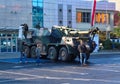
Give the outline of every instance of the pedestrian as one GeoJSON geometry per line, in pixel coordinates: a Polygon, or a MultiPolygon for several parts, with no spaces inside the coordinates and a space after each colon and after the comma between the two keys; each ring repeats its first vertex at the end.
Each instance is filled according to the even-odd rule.
{"type": "Polygon", "coordinates": [[[79,60],[81,64],[82,65],[86,65],[87,57],[86,58],[86,53],[87,49],[83,40],[80,40],[80,44],[78,46],[78,50],[80,54],[79,55],[79,60]]]}
{"type": "Polygon", "coordinates": [[[37,42],[37,46],[35,52],[36,50],[36,58],[37,56],[36,61],[37,65],[41,64],[40,63],[40,61],[41,53],[40,55],[41,51],[41,47],[42,45],[40,41],[38,44],[37,42]]]}
{"type": "Polygon", "coordinates": [[[27,54],[26,56],[27,50],[25,47],[25,43],[23,42],[22,41],[21,49],[20,62],[21,63],[26,63],[26,59],[27,57],[26,58],[27,54]]]}

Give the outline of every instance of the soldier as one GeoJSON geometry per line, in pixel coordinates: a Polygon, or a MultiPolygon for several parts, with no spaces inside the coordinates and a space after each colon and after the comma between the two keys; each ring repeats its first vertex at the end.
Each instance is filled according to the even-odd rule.
{"type": "Polygon", "coordinates": [[[40,55],[41,51],[41,46],[42,46],[41,42],[39,43],[37,43],[36,52],[36,58],[37,56],[36,62],[38,66],[40,62],[41,53],[40,55]]]}
{"type": "Polygon", "coordinates": [[[26,45],[24,44],[26,43],[22,42],[21,49],[20,62],[21,63],[26,63],[26,54],[27,50],[24,46],[26,45]]]}
{"type": "Polygon", "coordinates": [[[80,40],[80,44],[78,46],[78,50],[80,54],[79,55],[79,60],[81,64],[82,65],[86,65],[87,58],[86,55],[87,48],[86,47],[83,40],[80,40]]]}

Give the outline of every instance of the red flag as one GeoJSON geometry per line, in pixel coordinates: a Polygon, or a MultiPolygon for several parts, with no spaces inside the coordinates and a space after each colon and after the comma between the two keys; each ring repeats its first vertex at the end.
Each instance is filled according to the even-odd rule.
{"type": "Polygon", "coordinates": [[[91,17],[91,26],[95,25],[94,24],[95,15],[96,7],[96,0],[94,0],[92,8],[91,17]]]}

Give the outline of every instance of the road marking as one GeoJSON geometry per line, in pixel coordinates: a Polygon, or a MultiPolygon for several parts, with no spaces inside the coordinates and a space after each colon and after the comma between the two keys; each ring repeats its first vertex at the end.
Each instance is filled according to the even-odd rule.
{"type": "Polygon", "coordinates": [[[106,69],[93,68],[86,68],[84,69],[95,70],[96,70],[100,71],[98,70],[103,71],[115,72],[119,73],[120,71],[118,70],[106,69]]]}
{"type": "Polygon", "coordinates": [[[1,80],[0,79],[0,83],[11,82],[23,80],[30,80],[35,79],[37,78],[32,78],[28,77],[30,78],[14,78],[16,79],[12,78],[14,79],[1,80]]]}
{"type": "Polygon", "coordinates": [[[98,65],[107,67],[118,68],[116,67],[120,68],[120,64],[113,64],[105,65],[107,64],[104,65],[100,64],[98,65]]]}
{"type": "MultiPolygon", "coordinates": [[[[101,70],[101,68],[98,68],[98,65],[97,68],[84,67],[81,67],[81,69],[86,69],[91,70],[95,70],[100,71],[98,70],[103,71],[115,72],[118,72],[119,74],[120,70],[107,69],[103,69],[103,66],[101,70]]],[[[80,68],[78,67],[72,67],[75,68],[80,68]]],[[[105,65],[108,66],[110,65],[105,65]]],[[[102,66],[104,65],[100,65],[102,66]]]]}
{"type": "Polygon", "coordinates": [[[12,68],[23,68],[25,66],[15,66],[12,68]]]}
{"type": "Polygon", "coordinates": [[[111,80],[99,79],[95,79],[81,78],[77,78],[63,77],[58,77],[48,76],[44,76],[34,75],[22,73],[18,73],[5,71],[0,71],[0,73],[4,73],[17,75],[30,76],[30,78],[26,77],[28,78],[16,78],[13,80],[14,79],[10,80],[3,80],[5,81],[0,80],[0,83],[10,82],[18,80],[30,80],[32,76],[32,79],[37,79],[35,78],[41,79],[45,79],[58,80],[73,80],[77,81],[75,80],[80,81],[92,81],[101,82],[112,83],[110,84],[115,83],[116,83],[120,84],[120,81],[115,80],[111,80]]]}
{"type": "Polygon", "coordinates": [[[69,74],[76,74],[83,75],[87,75],[88,73],[75,72],[71,71],[59,70],[57,70],[53,69],[55,70],[47,69],[37,69],[40,70],[53,72],[59,72],[69,74]]]}
{"type": "Polygon", "coordinates": [[[63,84],[71,84],[69,83],[60,83],[63,84]]]}

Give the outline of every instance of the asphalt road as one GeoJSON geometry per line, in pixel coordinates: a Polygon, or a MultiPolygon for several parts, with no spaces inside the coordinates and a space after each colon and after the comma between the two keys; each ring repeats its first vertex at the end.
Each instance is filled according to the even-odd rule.
{"type": "Polygon", "coordinates": [[[102,54],[98,54],[100,55],[92,55],[87,66],[80,66],[80,65],[77,61],[70,63],[60,62],[54,63],[49,60],[42,60],[40,65],[38,67],[35,62],[30,62],[23,64],[11,62],[0,62],[0,84],[120,84],[120,55],[118,54],[106,54],[108,55],[102,54]]]}

